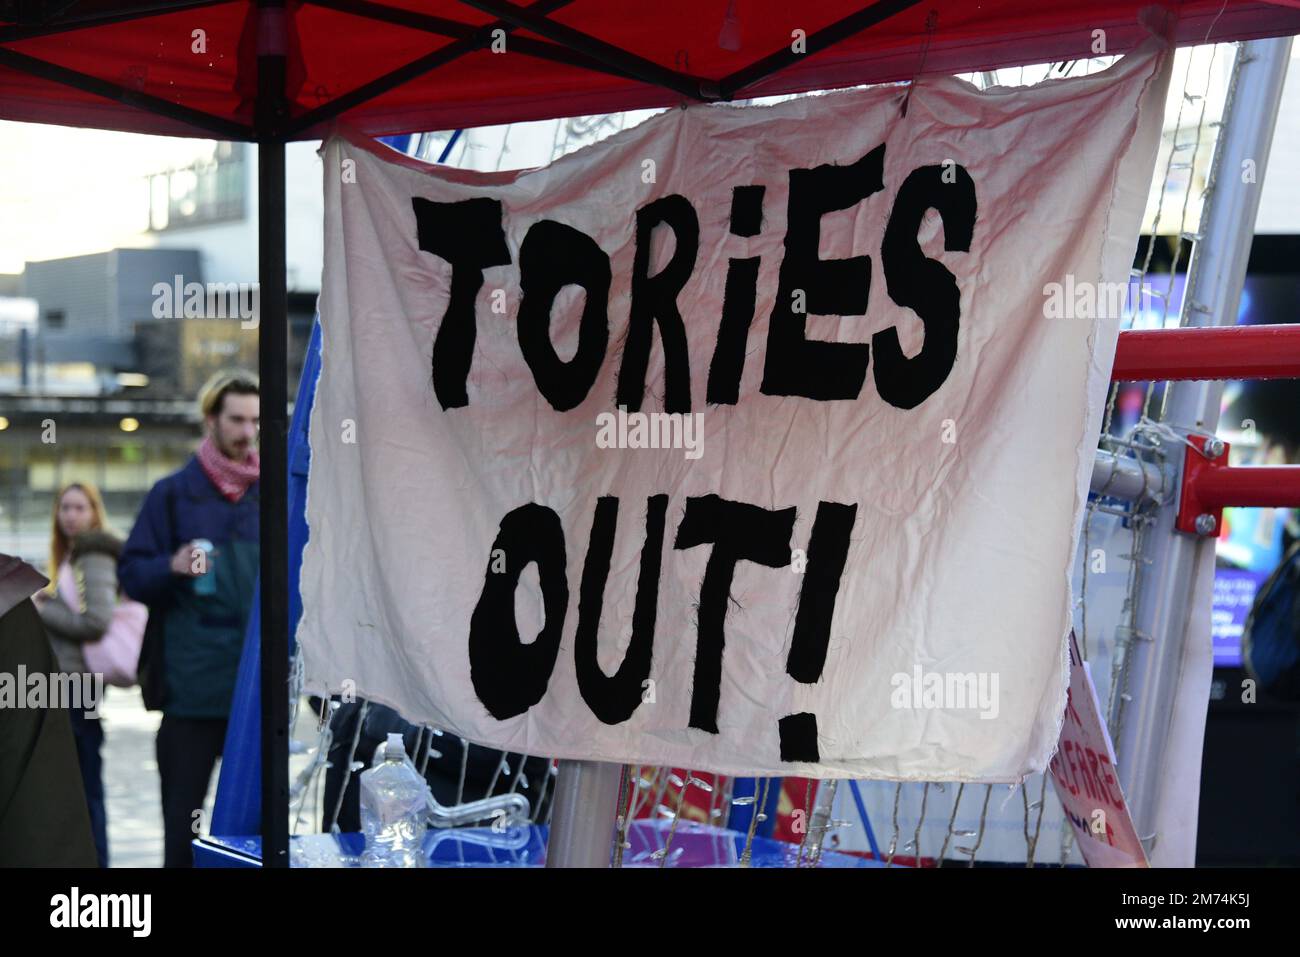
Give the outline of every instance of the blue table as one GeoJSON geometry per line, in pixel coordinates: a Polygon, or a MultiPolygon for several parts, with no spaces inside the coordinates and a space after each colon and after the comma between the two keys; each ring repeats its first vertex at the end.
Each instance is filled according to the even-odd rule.
{"type": "MultiPolygon", "coordinates": [[[[543,826],[525,826],[496,831],[489,827],[428,830],[423,847],[430,867],[543,867],[548,829],[543,826]]],[[[673,837],[666,866],[682,868],[737,867],[745,842],[745,833],[693,822],[679,822],[673,837]]],[[[364,836],[354,833],[336,835],[312,834],[291,838],[291,862],[293,867],[353,867],[364,846],[364,836]]],[[[260,867],[260,837],[229,838],[208,837],[194,841],[196,867],[260,867]]],[[[659,859],[651,856],[665,844],[671,821],[633,821],[623,859],[624,867],[659,867],[659,859]]],[[[798,846],[768,838],[754,837],[750,866],[761,868],[794,868],[798,846]]],[[[824,850],[819,863],[820,868],[881,867],[881,862],[824,850]]]]}

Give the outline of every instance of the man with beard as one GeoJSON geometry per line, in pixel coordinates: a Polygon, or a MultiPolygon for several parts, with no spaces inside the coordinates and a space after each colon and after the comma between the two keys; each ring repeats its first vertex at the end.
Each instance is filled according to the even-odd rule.
{"type": "Polygon", "coordinates": [[[164,712],[156,743],[165,830],[165,867],[192,866],[191,843],[217,759],[221,754],[246,626],[251,610],[259,562],[259,459],[256,447],[259,418],[259,384],[251,372],[220,372],[208,381],[198,396],[205,434],[196,454],[178,471],[158,481],[148,493],[119,561],[119,578],[127,595],[150,606],[150,622],[141,659],[140,680],[147,707],[164,712]]]}

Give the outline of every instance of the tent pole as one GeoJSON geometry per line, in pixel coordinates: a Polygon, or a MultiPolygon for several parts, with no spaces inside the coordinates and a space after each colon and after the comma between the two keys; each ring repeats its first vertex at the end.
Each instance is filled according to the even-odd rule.
{"type": "MultiPolygon", "coordinates": [[[[1121,782],[1138,832],[1157,866],[1192,866],[1192,860],[1162,855],[1157,828],[1164,790],[1188,787],[1180,769],[1168,767],[1168,744],[1193,614],[1206,614],[1209,608],[1193,609],[1190,603],[1202,554],[1215,548],[1215,539],[1176,531],[1177,502],[1162,507],[1150,534],[1143,558],[1152,561],[1138,591],[1134,641],[1128,647],[1112,710],[1121,782]]],[[[1236,322],[1265,171],[1284,84],[1292,41],[1290,37],[1241,43],[1212,164],[1209,189],[1200,229],[1204,238],[1196,243],[1189,267],[1182,308],[1183,325],[1230,326],[1236,322]],[[1246,183],[1247,168],[1256,170],[1246,183]]],[[[1223,381],[1188,381],[1168,384],[1165,422],[1174,429],[1214,433],[1219,419],[1223,381]]],[[[1178,826],[1196,831],[1195,812],[1178,826]]],[[[1190,786],[1194,795],[1199,783],[1192,779],[1190,786]]]]}
{"type": "Polygon", "coordinates": [[[866,30],[917,5],[921,0],[880,0],[815,32],[806,38],[805,52],[796,53],[787,46],[719,80],[718,84],[723,98],[729,100],[748,87],[755,85],[807,57],[866,30]]]}
{"type": "MultiPolygon", "coordinates": [[[[120,4],[110,12],[75,13],[30,23],[18,22],[0,29],[0,43],[62,34],[104,26],[117,24],[205,7],[219,5],[227,0],[160,0],[160,2],[143,3],[136,5],[120,4]]],[[[65,9],[76,6],[75,2],[65,4],[65,9]]]]}
{"type": "Polygon", "coordinates": [[[545,866],[549,868],[610,868],[623,767],[613,763],[572,760],[560,760],[553,798],[553,807],[545,866]]]}
{"type": "Polygon", "coordinates": [[[258,95],[255,120],[258,140],[259,369],[261,398],[260,554],[261,648],[262,861],[264,867],[289,867],[288,802],[288,722],[289,718],[287,437],[288,433],[285,150],[284,138],[285,18],[282,0],[258,0],[258,95]]]}
{"type": "Polygon", "coordinates": [[[540,4],[525,8],[502,0],[459,0],[463,4],[498,18],[522,30],[528,30],[638,80],[664,88],[694,100],[717,99],[716,86],[710,81],[671,69],[540,14],[540,4]]]}
{"type": "Polygon", "coordinates": [[[137,90],[131,90],[112,82],[0,46],[0,67],[11,69],[130,106],[153,114],[171,119],[220,138],[241,140],[249,137],[253,130],[245,125],[178,104],[137,90]]]}

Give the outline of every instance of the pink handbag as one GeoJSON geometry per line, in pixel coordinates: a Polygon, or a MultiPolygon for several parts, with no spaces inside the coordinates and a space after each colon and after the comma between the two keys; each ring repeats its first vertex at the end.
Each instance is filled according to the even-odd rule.
{"type": "MultiPolygon", "coordinates": [[[[147,606],[128,599],[120,599],[115,607],[108,627],[101,639],[83,644],[82,648],[88,671],[102,675],[107,684],[119,687],[131,687],[137,683],[137,667],[148,615],[147,606]]],[[[76,611],[82,611],[81,599],[74,571],[69,563],[64,562],[59,569],[58,590],[63,602],[76,611]]]]}

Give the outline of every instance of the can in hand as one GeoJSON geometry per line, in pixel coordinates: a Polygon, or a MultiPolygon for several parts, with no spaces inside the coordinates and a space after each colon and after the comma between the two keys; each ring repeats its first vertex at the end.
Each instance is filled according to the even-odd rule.
{"type": "Polygon", "coordinates": [[[211,562],[211,556],[215,546],[210,540],[198,539],[191,543],[193,548],[204,552],[204,561],[205,573],[193,578],[193,591],[195,595],[210,596],[216,594],[216,585],[214,573],[211,562]]]}

